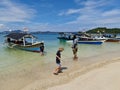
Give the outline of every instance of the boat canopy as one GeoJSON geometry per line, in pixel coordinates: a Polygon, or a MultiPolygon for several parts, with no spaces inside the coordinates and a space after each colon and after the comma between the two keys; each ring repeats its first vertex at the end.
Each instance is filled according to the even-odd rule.
{"type": "Polygon", "coordinates": [[[4,37],[11,38],[17,40],[24,38],[37,38],[31,34],[25,33],[11,33],[7,35],[4,37]]]}
{"type": "Polygon", "coordinates": [[[78,33],[74,35],[80,36],[91,37],[89,34],[85,33],[78,33]]]}

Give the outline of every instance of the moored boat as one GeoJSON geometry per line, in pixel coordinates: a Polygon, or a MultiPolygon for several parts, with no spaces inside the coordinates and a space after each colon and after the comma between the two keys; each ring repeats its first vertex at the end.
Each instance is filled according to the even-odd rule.
{"type": "Polygon", "coordinates": [[[94,44],[99,45],[105,42],[105,40],[95,39],[96,38],[83,37],[79,37],[78,42],[80,44],[94,44]]]}
{"type": "MultiPolygon", "coordinates": [[[[103,44],[106,40],[102,40],[93,38],[83,37],[79,37],[78,40],[78,44],[92,44],[99,45],[103,44]]],[[[73,40],[68,40],[65,42],[69,43],[73,43],[73,40]]]]}
{"type": "Polygon", "coordinates": [[[59,33],[59,37],[56,37],[60,40],[66,40],[64,41],[68,40],[66,41],[70,40],[73,40],[74,38],[74,34],[70,33],[66,33],[62,32],[63,33],[59,33]]]}
{"type": "Polygon", "coordinates": [[[39,42],[34,40],[38,37],[33,36],[32,34],[26,33],[13,33],[15,32],[11,33],[5,36],[6,37],[5,44],[10,48],[15,48],[28,51],[35,52],[40,52],[40,49],[39,48],[42,44],[43,43],[45,42],[39,42]]]}
{"type": "Polygon", "coordinates": [[[79,44],[94,44],[99,45],[103,43],[104,41],[99,40],[101,41],[96,40],[88,41],[89,40],[85,41],[86,40],[82,41],[78,41],[79,44]]]}
{"type": "Polygon", "coordinates": [[[105,41],[108,42],[120,42],[120,39],[116,38],[109,38],[105,41]]]}
{"type": "Polygon", "coordinates": [[[108,42],[120,42],[120,35],[118,34],[116,35],[110,35],[106,38],[109,38],[105,41],[108,42]]]}

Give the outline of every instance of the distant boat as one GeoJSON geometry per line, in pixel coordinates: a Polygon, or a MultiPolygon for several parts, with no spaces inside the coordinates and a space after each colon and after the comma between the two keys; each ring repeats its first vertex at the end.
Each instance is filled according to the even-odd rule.
{"type": "Polygon", "coordinates": [[[112,34],[108,35],[105,35],[106,39],[107,38],[106,42],[120,42],[120,35],[112,34]]]}
{"type": "Polygon", "coordinates": [[[66,33],[62,32],[58,34],[60,35],[57,37],[59,40],[68,40],[66,41],[70,40],[74,40],[73,39],[74,34],[70,33],[66,33]]]}
{"type": "Polygon", "coordinates": [[[105,41],[107,42],[120,42],[120,39],[116,38],[107,38],[109,39],[105,41]]]}
{"type": "Polygon", "coordinates": [[[43,43],[44,42],[39,42],[34,40],[38,37],[33,36],[32,34],[24,33],[18,33],[12,32],[14,33],[11,33],[5,36],[6,37],[5,42],[6,45],[10,48],[15,48],[28,51],[35,52],[40,52],[39,46],[40,47],[43,43]]]}
{"type": "Polygon", "coordinates": [[[78,43],[81,44],[99,44],[97,45],[101,44],[106,41],[105,39],[97,38],[93,38],[89,35],[85,33],[77,34],[64,33],[60,33],[60,36],[56,38],[58,38],[60,40],[64,40],[68,43],[73,43],[74,35],[78,38],[78,43]]]}
{"type": "MultiPolygon", "coordinates": [[[[79,37],[78,40],[78,44],[93,44],[98,45],[103,44],[106,40],[95,39],[93,38],[83,37],[79,37]]],[[[69,43],[73,43],[73,40],[68,40],[65,42],[69,43]]]]}
{"type": "Polygon", "coordinates": [[[99,36],[95,35],[97,36],[91,37],[98,40],[105,40],[105,41],[109,39],[101,35],[99,36]]]}
{"type": "Polygon", "coordinates": [[[82,41],[78,41],[79,44],[94,44],[99,45],[103,43],[105,41],[103,41],[99,40],[101,41],[97,40],[88,41],[90,40],[84,41],[86,40],[82,41]]]}
{"type": "Polygon", "coordinates": [[[99,45],[105,42],[105,40],[96,39],[96,38],[83,37],[79,37],[78,42],[80,44],[94,44],[99,45]]]}
{"type": "Polygon", "coordinates": [[[70,41],[70,43],[73,39],[74,40],[75,35],[76,37],[85,36],[89,37],[89,35],[85,33],[70,33],[60,32],[58,37],[56,37],[60,40],[64,40],[68,42],[70,41]]]}

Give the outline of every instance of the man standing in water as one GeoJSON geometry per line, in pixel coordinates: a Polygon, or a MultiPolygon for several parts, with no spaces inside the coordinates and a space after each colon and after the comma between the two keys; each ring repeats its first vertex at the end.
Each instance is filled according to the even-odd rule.
{"type": "Polygon", "coordinates": [[[44,42],[43,40],[40,46],[40,51],[42,57],[44,54],[44,42]]]}
{"type": "Polygon", "coordinates": [[[77,55],[78,47],[78,43],[77,45],[78,41],[78,38],[74,35],[73,43],[72,48],[73,53],[74,57],[73,58],[74,60],[78,59],[77,55]]]}
{"type": "Polygon", "coordinates": [[[59,48],[59,49],[56,54],[56,61],[57,67],[54,72],[53,74],[58,75],[59,72],[61,72],[61,52],[65,49],[63,48],[59,48]]]}

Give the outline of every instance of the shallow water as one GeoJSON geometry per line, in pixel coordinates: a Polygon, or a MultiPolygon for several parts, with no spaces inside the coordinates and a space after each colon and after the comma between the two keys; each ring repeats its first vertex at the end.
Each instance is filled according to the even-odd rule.
{"type": "MultiPolygon", "coordinates": [[[[0,71],[4,71],[4,69],[9,69],[11,67],[18,66],[22,64],[20,63],[25,64],[27,64],[31,62],[32,62],[33,65],[35,63],[33,62],[40,61],[41,65],[44,64],[51,63],[55,62],[55,54],[58,48],[60,47],[64,47],[64,52],[62,52],[62,56],[63,60],[68,60],[73,57],[71,46],[71,44],[69,44],[63,41],[59,41],[56,37],[59,35],[57,34],[36,34],[36,37],[37,35],[39,41],[44,41],[45,43],[45,56],[40,56],[40,54],[38,53],[29,52],[20,50],[7,48],[3,43],[4,43],[4,35],[0,35],[0,65],[0,71]]],[[[115,43],[105,42],[104,44],[100,45],[95,45],[79,44],[78,47],[79,48],[78,55],[81,59],[82,58],[90,57],[104,53],[116,51],[119,51],[120,49],[120,43],[115,43]]]]}
{"type": "MultiPolygon", "coordinates": [[[[110,60],[114,57],[119,56],[120,52],[120,43],[112,43],[106,42],[101,45],[97,45],[79,44],[78,47],[79,48],[78,53],[79,60],[76,64],[72,59],[73,57],[71,45],[72,47],[72,45],[62,41],[59,41],[57,38],[58,34],[35,34],[38,38],[39,41],[44,41],[45,43],[45,54],[44,56],[40,56],[40,53],[36,53],[24,51],[16,49],[7,48],[3,43],[4,43],[4,35],[0,35],[0,86],[2,90],[22,90],[19,88],[22,88],[26,86],[31,83],[32,83],[38,79],[40,80],[39,84],[41,88],[45,88],[52,84],[54,85],[60,82],[63,82],[60,80],[64,79],[62,77],[58,79],[57,78],[57,82],[52,82],[52,81],[54,77],[51,76],[51,73],[56,66],[55,61],[56,51],[57,51],[59,47],[64,47],[64,51],[62,53],[62,58],[63,62],[62,64],[64,67],[66,71],[63,77],[66,78],[68,78],[67,73],[72,71],[71,70],[73,69],[73,71],[82,67],[85,67],[91,64],[93,64],[99,62],[100,62],[106,59],[110,60]],[[6,85],[7,83],[8,87],[6,87],[6,85]]],[[[43,89],[39,89],[37,90],[41,90],[43,89]]]]}

